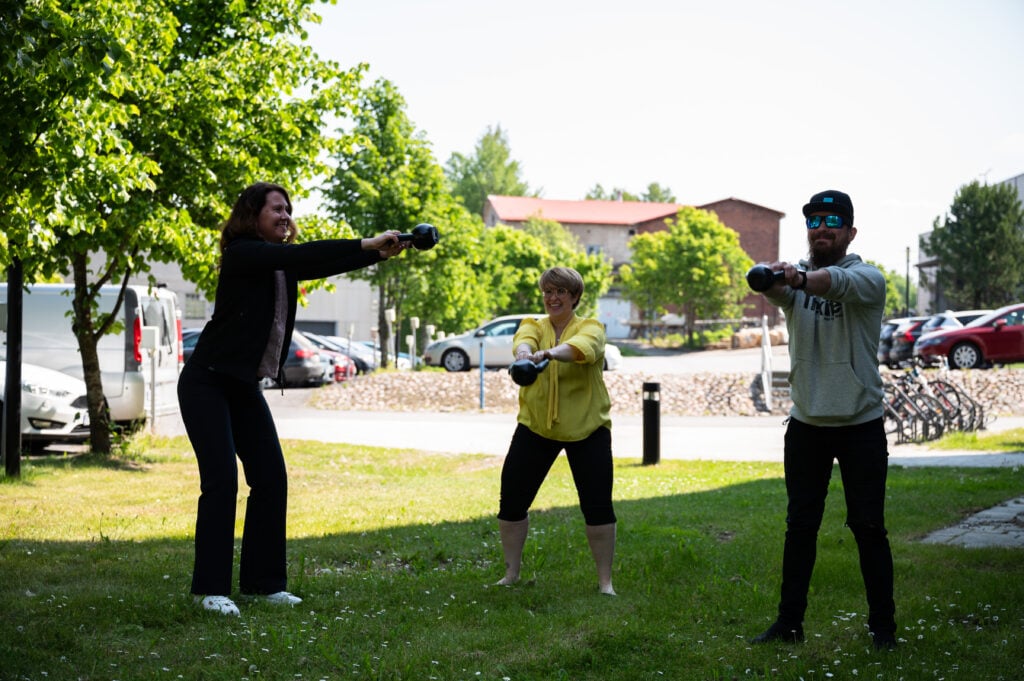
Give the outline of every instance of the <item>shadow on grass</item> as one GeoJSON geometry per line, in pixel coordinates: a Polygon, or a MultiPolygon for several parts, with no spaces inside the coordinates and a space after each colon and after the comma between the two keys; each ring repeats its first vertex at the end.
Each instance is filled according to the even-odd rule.
{"type": "MultiPolygon", "coordinates": [[[[881,661],[866,651],[864,599],[853,538],[845,527],[841,487],[834,480],[821,533],[807,625],[810,640],[802,647],[749,647],[744,640],[764,628],[774,616],[784,523],[785,492],[778,477],[713,486],[698,478],[704,467],[682,463],[659,468],[617,467],[619,534],[615,574],[617,598],[600,596],[578,508],[556,503],[532,512],[521,583],[513,587],[492,586],[503,573],[497,523],[490,512],[461,521],[399,522],[382,519],[379,527],[368,531],[319,530],[291,511],[293,537],[289,541],[289,588],[306,599],[291,610],[242,601],[243,618],[227,619],[198,611],[188,596],[193,547],[189,537],[131,541],[57,542],[6,538],[0,545],[5,580],[0,588],[0,657],[10,678],[156,678],[252,678],[505,679],[707,679],[739,677],[751,668],[769,678],[827,677],[838,665],[876,675],[903,665],[910,670],[972,669],[972,678],[983,679],[998,647],[1003,670],[1021,672],[1024,584],[1019,577],[1020,553],[994,550],[973,551],[917,544],[919,535],[953,521],[967,509],[1014,495],[1020,482],[1006,471],[937,469],[891,471],[889,521],[896,559],[898,613],[911,654],[881,661]],[[668,490],[692,483],[694,491],[648,495],[662,481],[668,490]],[[643,478],[644,498],[629,498],[643,478]]],[[[378,503],[389,492],[366,485],[364,495],[328,500],[340,515],[333,526],[345,525],[348,510],[378,503]]],[[[574,494],[564,472],[549,479],[553,498],[574,494]]],[[[418,499],[412,494],[385,507],[430,503],[442,510],[446,499],[418,499]]],[[[466,489],[456,490],[488,507],[490,490],[466,489]]]]}
{"type": "MultiPolygon", "coordinates": [[[[30,455],[22,455],[22,463],[29,463],[33,468],[42,469],[79,469],[92,468],[116,471],[135,472],[145,472],[147,468],[147,462],[144,457],[128,457],[118,454],[103,455],[85,451],[60,451],[47,450],[43,452],[30,455]]],[[[0,482],[17,484],[19,480],[5,477],[0,482]]]]}

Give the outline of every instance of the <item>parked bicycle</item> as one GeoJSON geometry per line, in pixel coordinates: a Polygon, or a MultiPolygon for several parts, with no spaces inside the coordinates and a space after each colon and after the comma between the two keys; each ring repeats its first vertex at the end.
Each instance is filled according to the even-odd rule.
{"type": "Polygon", "coordinates": [[[904,372],[884,378],[886,433],[896,436],[897,443],[920,442],[937,439],[947,432],[981,430],[990,422],[981,403],[971,397],[965,389],[949,376],[948,366],[942,366],[935,372],[925,372],[916,363],[904,372]]]}

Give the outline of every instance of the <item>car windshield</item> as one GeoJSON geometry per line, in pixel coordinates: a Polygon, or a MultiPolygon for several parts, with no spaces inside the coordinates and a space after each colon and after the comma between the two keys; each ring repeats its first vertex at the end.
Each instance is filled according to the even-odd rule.
{"type": "Polygon", "coordinates": [[[1004,308],[984,315],[965,325],[967,327],[973,328],[990,325],[995,320],[1004,316],[1011,311],[1004,308]]]}
{"type": "Polygon", "coordinates": [[[485,329],[486,335],[491,336],[499,336],[514,335],[520,323],[520,319],[515,319],[511,320],[507,320],[491,325],[485,329]]]}

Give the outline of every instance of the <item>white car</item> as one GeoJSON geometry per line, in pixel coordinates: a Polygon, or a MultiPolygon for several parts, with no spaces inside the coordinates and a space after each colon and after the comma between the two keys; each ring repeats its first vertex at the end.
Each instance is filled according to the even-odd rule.
{"type": "MultiPolygon", "coordinates": [[[[85,442],[90,434],[85,383],[75,377],[37,365],[23,363],[21,389],[21,429],[23,443],[31,450],[38,450],[52,443],[85,442]]],[[[0,360],[0,409],[6,381],[6,361],[0,360]]]]}
{"type": "MultiPolygon", "coordinates": [[[[441,366],[450,372],[467,371],[474,367],[480,367],[480,355],[482,346],[484,367],[503,368],[513,363],[512,344],[514,335],[522,319],[529,317],[543,317],[543,314],[517,314],[498,317],[471,331],[431,343],[425,348],[422,358],[427,366],[441,366]]],[[[615,370],[621,362],[621,354],[618,347],[609,344],[605,345],[605,355],[604,370],[615,370]]]]}

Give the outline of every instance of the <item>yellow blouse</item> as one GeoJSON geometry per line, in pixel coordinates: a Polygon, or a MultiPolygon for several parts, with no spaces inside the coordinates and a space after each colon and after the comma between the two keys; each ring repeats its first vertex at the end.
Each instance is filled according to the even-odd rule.
{"type": "MultiPolygon", "coordinates": [[[[604,325],[594,319],[582,319],[574,315],[562,333],[560,343],[568,343],[582,354],[583,358],[575,362],[552,361],[532,385],[520,388],[518,421],[538,435],[557,441],[582,441],[601,426],[611,428],[610,411],[610,399],[603,380],[604,351],[606,340],[604,325]]],[[[528,318],[523,320],[513,339],[513,351],[524,342],[536,352],[556,346],[554,327],[546,316],[540,319],[528,318]]]]}

